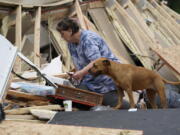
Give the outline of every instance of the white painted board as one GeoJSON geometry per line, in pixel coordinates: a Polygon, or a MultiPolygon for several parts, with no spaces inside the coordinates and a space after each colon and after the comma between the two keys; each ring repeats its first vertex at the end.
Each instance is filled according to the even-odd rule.
{"type": "Polygon", "coordinates": [[[8,83],[12,68],[14,64],[17,54],[17,48],[12,45],[13,44],[9,42],[6,38],[1,35],[0,36],[0,99],[1,101],[3,97],[8,83]]]}

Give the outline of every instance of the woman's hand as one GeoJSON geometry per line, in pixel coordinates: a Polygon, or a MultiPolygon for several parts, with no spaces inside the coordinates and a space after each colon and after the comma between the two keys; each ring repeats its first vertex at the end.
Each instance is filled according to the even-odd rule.
{"type": "Polygon", "coordinates": [[[73,78],[77,80],[81,81],[86,74],[88,74],[88,70],[93,66],[94,61],[91,62],[85,67],[83,69],[76,72],[72,75],[72,79],[73,78]]]}
{"type": "Polygon", "coordinates": [[[76,72],[72,75],[72,79],[73,78],[80,81],[82,80],[85,74],[83,70],[81,70],[76,72]]]}

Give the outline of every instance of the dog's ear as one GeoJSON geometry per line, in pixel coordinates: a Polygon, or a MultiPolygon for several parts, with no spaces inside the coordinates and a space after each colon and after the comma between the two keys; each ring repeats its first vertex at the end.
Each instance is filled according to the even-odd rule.
{"type": "Polygon", "coordinates": [[[102,62],[104,66],[109,66],[110,65],[110,61],[108,60],[103,60],[102,62]]]}

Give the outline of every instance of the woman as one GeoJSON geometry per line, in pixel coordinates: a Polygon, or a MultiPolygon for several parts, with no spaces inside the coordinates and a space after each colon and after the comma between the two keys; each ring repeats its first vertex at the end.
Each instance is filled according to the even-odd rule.
{"type": "Polygon", "coordinates": [[[81,30],[77,22],[73,19],[68,18],[64,18],[58,23],[57,28],[57,29],[60,33],[63,39],[67,41],[69,50],[72,57],[72,59],[76,68],[76,72],[71,76],[75,79],[81,81],[79,88],[87,89],[88,90],[99,93],[104,94],[103,106],[104,105],[109,105],[113,108],[117,103],[117,99],[116,88],[115,84],[112,79],[107,76],[103,75],[102,75],[95,77],[89,74],[88,75],[88,71],[92,66],[94,61],[99,58],[101,57],[105,57],[114,61],[120,62],[119,61],[116,57],[111,51],[108,47],[107,43],[98,34],[88,30],[81,30]]]}

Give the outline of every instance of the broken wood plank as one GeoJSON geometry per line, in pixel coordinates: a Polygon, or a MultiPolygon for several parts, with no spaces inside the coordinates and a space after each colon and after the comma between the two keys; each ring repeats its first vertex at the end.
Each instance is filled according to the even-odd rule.
{"type": "Polygon", "coordinates": [[[143,131],[141,130],[136,130],[120,129],[102,128],[88,127],[74,126],[60,125],[46,124],[42,124],[23,122],[4,121],[0,124],[0,133],[4,135],[20,135],[24,134],[29,135],[37,135],[35,134],[42,135],[60,135],[58,134],[67,135],[128,135],[143,135],[143,131]]]}
{"type": "Polygon", "coordinates": [[[38,7],[38,9],[36,11],[35,23],[34,32],[34,62],[37,67],[40,67],[40,31],[41,17],[41,7],[38,7]]]}
{"type": "Polygon", "coordinates": [[[53,110],[63,110],[63,108],[59,105],[48,105],[46,106],[35,106],[31,107],[21,108],[9,110],[5,110],[5,113],[8,114],[12,114],[17,115],[26,114],[30,113],[30,110],[33,109],[38,109],[53,110]]]}

